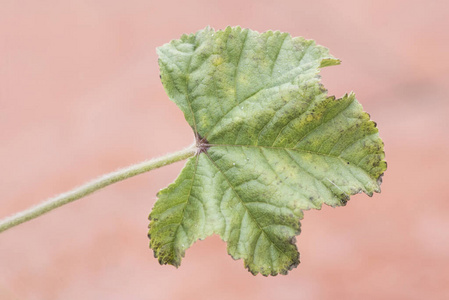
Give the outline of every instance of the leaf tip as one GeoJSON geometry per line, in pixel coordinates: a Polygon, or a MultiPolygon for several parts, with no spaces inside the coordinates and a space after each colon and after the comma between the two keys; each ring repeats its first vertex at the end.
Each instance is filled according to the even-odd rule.
{"type": "Polygon", "coordinates": [[[325,58],[323,59],[322,59],[319,67],[322,68],[330,66],[340,65],[342,61],[340,59],[332,58],[325,58]]]}

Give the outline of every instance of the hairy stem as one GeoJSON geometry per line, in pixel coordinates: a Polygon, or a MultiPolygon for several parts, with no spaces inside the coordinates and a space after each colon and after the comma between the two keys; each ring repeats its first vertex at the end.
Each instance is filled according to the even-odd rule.
{"type": "Polygon", "coordinates": [[[69,203],[84,197],[109,185],[126,179],[178,161],[184,160],[195,155],[197,148],[195,144],[190,147],[180,151],[136,164],[102,176],[68,192],[59,195],[55,197],[51,198],[40,204],[6,218],[0,221],[0,232],[4,231],[20,224],[38,217],[52,210],[69,203]]]}

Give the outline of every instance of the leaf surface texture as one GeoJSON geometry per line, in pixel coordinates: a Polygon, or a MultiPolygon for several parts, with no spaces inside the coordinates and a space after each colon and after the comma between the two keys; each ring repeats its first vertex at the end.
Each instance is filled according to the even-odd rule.
{"type": "Polygon", "coordinates": [[[318,76],[320,68],[340,64],[339,60],[330,55],[327,49],[301,37],[292,38],[289,34],[270,31],[263,33],[237,27],[229,27],[221,32],[208,28],[158,47],[161,80],[168,95],[183,112],[196,137],[199,150],[195,157],[190,158],[174,183],[159,192],[158,199],[150,216],[150,245],[160,263],[179,266],[186,250],[197,240],[217,233],[227,243],[228,253],[235,259],[243,259],[245,266],[254,274],[272,275],[285,274],[299,263],[299,255],[294,239],[299,233],[303,210],[320,209],[323,204],[334,206],[345,205],[351,195],[362,192],[370,195],[380,191],[381,178],[386,169],[383,146],[376,125],[351,93],[339,98],[329,97],[318,76]]]}

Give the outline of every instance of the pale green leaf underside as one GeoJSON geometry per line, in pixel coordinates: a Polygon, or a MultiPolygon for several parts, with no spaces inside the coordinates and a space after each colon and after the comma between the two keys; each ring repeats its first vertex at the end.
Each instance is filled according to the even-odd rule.
{"type": "Polygon", "coordinates": [[[380,179],[386,168],[382,143],[375,125],[351,93],[340,99],[327,96],[326,91],[319,83],[318,68],[339,64],[339,60],[332,57],[326,48],[316,45],[313,41],[292,37],[286,33],[274,32],[259,33],[245,29],[228,27],[223,32],[207,28],[191,35],[187,35],[158,48],[162,82],[170,98],[180,107],[193,130],[203,151],[189,160],[176,181],[158,194],[158,199],[150,216],[150,246],[161,263],[179,266],[186,249],[199,239],[203,239],[215,233],[228,243],[228,253],[235,259],[243,258],[246,267],[254,274],[273,275],[284,274],[299,263],[299,256],[294,237],[300,233],[300,220],[307,209],[318,209],[324,204],[335,206],[344,205],[351,195],[361,192],[371,195],[380,191],[380,179]]]}

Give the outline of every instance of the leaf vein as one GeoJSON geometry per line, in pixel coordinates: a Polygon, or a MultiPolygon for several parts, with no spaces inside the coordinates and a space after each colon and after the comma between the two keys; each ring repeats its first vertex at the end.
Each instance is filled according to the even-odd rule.
{"type": "Polygon", "coordinates": [[[238,192],[236,191],[226,175],[218,166],[212,159],[208,153],[206,151],[206,154],[212,163],[222,174],[226,181],[233,191],[241,203],[242,205],[248,213],[248,214],[259,229],[260,230],[265,234],[270,242],[270,243],[274,244],[278,251],[282,252],[285,256],[289,255],[286,253],[281,249],[272,241],[267,233],[263,230],[261,225],[257,222],[257,219],[253,216],[252,215],[245,203],[241,198],[238,192]]]}

